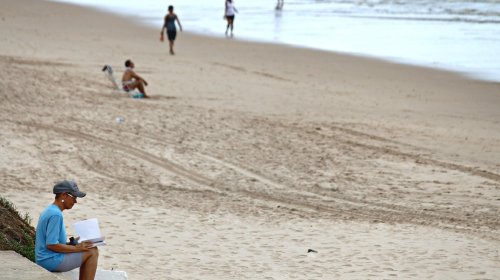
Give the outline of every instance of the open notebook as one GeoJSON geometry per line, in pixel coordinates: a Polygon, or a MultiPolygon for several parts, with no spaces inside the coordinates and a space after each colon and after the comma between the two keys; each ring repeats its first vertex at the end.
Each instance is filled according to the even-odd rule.
{"type": "Polygon", "coordinates": [[[79,242],[87,241],[91,241],[96,246],[104,245],[106,244],[100,230],[97,218],[93,218],[86,220],[80,221],[73,224],[73,228],[76,236],[80,236],[79,242]]]}

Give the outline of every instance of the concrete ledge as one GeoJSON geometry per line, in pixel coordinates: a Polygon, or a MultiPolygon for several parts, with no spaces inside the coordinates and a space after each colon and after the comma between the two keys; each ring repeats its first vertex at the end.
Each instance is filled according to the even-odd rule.
{"type": "MultiPolygon", "coordinates": [[[[95,280],[127,280],[128,278],[126,272],[122,271],[118,271],[104,270],[98,269],[96,273],[95,280]]],[[[53,273],[53,274],[58,276],[60,279],[65,280],[78,280],[79,278],[79,269],[76,269],[71,271],[60,273],[53,273]]]]}
{"type": "MultiPolygon", "coordinates": [[[[79,276],[79,270],[77,269],[68,272],[60,273],[52,273],[48,271],[13,251],[0,251],[0,279],[3,280],[78,280],[79,276]]],[[[96,275],[95,280],[127,280],[128,278],[126,272],[105,270],[98,269],[96,275]]]]}
{"type": "Polygon", "coordinates": [[[13,251],[0,251],[0,278],[3,280],[61,280],[59,278],[48,271],[15,252],[13,251]]]}

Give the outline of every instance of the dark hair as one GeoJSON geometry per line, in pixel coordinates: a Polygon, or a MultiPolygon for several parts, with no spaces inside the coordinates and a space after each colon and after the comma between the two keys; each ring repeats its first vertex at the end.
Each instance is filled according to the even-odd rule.
{"type": "Polygon", "coordinates": [[[168,10],[171,11],[173,11],[174,8],[171,4],[169,7],[168,5],[168,10]]]}
{"type": "Polygon", "coordinates": [[[125,61],[125,67],[129,67],[132,63],[133,62],[129,59],[125,61]]]}

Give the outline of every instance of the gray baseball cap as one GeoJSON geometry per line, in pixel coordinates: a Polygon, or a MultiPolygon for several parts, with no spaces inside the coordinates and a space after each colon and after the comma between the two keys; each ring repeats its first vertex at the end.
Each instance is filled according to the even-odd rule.
{"type": "Polygon", "coordinates": [[[55,194],[64,193],[68,193],[76,197],[83,198],[86,194],[86,193],[80,191],[75,181],[69,180],[65,180],[59,182],[54,185],[53,189],[53,193],[55,194]]]}

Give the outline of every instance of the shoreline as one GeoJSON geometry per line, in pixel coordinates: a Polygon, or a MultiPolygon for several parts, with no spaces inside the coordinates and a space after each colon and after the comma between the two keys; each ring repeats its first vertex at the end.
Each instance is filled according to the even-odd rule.
{"type": "MultiPolygon", "coordinates": [[[[201,32],[183,31],[183,33],[198,37],[222,40],[235,40],[243,43],[247,43],[267,45],[272,45],[278,47],[297,49],[301,49],[306,51],[330,53],[331,55],[344,56],[376,61],[387,64],[393,64],[406,66],[433,71],[444,72],[461,77],[465,79],[474,80],[489,83],[500,84],[500,76],[496,78],[499,75],[491,74],[482,74],[469,72],[464,69],[457,69],[450,66],[434,66],[421,62],[411,61],[411,59],[397,58],[390,58],[381,56],[335,50],[323,49],[318,47],[304,46],[288,43],[267,41],[263,39],[241,38],[224,38],[224,36],[210,35],[205,35],[201,32]]],[[[144,25],[148,28],[155,28],[149,25],[144,25]]]]}
{"type": "Polygon", "coordinates": [[[168,45],[158,42],[158,30],[150,29],[121,17],[75,5],[29,0],[6,0],[0,14],[0,35],[5,39],[0,48],[1,80],[0,126],[0,193],[37,222],[39,213],[53,200],[52,183],[62,179],[74,179],[87,196],[64,215],[69,237],[72,222],[97,217],[107,245],[100,249],[99,269],[125,270],[131,279],[249,279],[253,278],[360,279],[499,278],[500,194],[500,95],[500,84],[469,79],[453,73],[333,53],[268,44],[222,40],[178,33],[175,56],[168,55],[168,45]],[[135,62],[137,72],[147,80],[150,99],[134,100],[116,92],[101,71],[103,64],[111,64],[118,78],[128,57],[135,62]]]}
{"type": "MultiPolygon", "coordinates": [[[[343,50],[341,46],[333,49],[329,48],[304,45],[297,43],[290,42],[286,40],[282,42],[276,42],[271,39],[264,39],[254,38],[250,35],[245,37],[225,38],[222,33],[218,35],[211,30],[207,30],[207,32],[193,30],[195,31],[188,31],[191,35],[221,39],[227,39],[264,44],[272,44],[295,48],[302,48],[314,51],[323,51],[330,52],[339,55],[357,56],[363,58],[379,60],[382,62],[392,63],[438,70],[455,73],[466,78],[488,82],[500,83],[500,73],[493,73],[490,67],[478,67],[478,65],[468,65],[469,62],[463,61],[464,65],[460,66],[460,62],[444,59],[435,58],[431,61],[425,61],[425,59],[412,56],[406,56],[399,54],[370,53],[370,51],[357,49],[357,47],[351,50],[343,50]]],[[[122,17],[131,17],[130,13],[121,13],[113,10],[109,7],[99,6],[85,6],[84,4],[72,3],[81,7],[85,7],[122,17]]],[[[148,15],[143,15],[135,19],[136,23],[143,26],[155,29],[157,26],[151,22],[151,17],[148,15]]],[[[467,56],[465,52],[463,55],[467,56]]],[[[350,42],[356,44],[356,42],[350,42]]]]}

